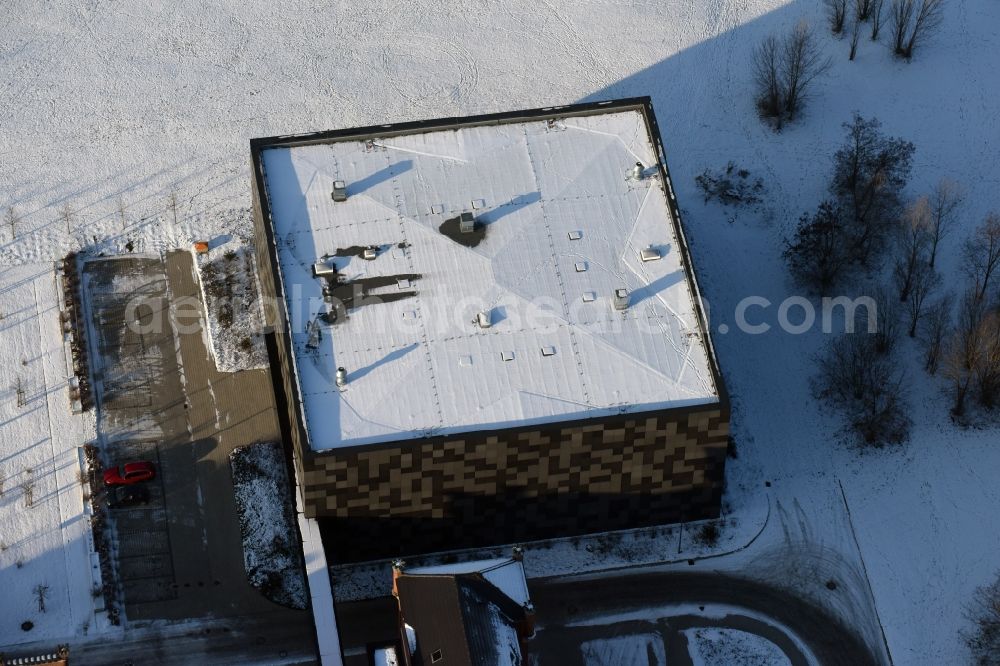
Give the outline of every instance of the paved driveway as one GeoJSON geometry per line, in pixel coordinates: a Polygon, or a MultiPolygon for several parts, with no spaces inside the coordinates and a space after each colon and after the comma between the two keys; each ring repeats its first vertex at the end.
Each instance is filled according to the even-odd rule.
{"type": "Polygon", "coordinates": [[[587,659],[580,647],[588,642],[631,637],[646,639],[649,653],[635,666],[658,666],[664,662],[673,666],[691,665],[685,630],[702,627],[734,629],[758,635],[776,647],[796,666],[809,664],[796,641],[801,641],[823,666],[862,666],[880,663],[856,633],[816,606],[800,598],[769,585],[720,573],[667,573],[651,571],[636,572],[630,574],[596,577],[571,577],[529,582],[540,625],[528,648],[539,666],[587,666],[587,659]],[[706,612],[691,613],[691,608],[705,607],[706,612]],[[711,606],[727,608],[721,615],[711,606]],[[670,607],[685,609],[671,613],[670,607]]]}
{"type": "Polygon", "coordinates": [[[191,254],[176,251],[161,259],[123,258],[89,262],[84,271],[88,306],[95,331],[93,349],[100,432],[105,441],[104,454],[108,464],[140,459],[156,463],[159,477],[150,484],[152,500],[148,507],[117,511],[113,513],[119,544],[117,559],[128,621],[206,617],[258,616],[271,618],[273,623],[299,625],[305,643],[313,643],[310,613],[282,608],[264,599],[246,580],[228,456],[235,447],[258,441],[279,441],[279,429],[267,370],[219,373],[206,347],[206,337],[198,327],[177,325],[204,322],[191,254]],[[132,308],[128,304],[140,295],[144,305],[132,308]]]}

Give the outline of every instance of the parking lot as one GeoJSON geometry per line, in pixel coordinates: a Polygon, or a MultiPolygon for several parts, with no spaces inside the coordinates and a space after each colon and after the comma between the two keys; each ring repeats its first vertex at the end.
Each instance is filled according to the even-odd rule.
{"type": "MultiPolygon", "coordinates": [[[[176,599],[178,595],[172,563],[169,531],[164,494],[162,474],[145,484],[149,491],[149,503],[144,506],[137,506],[111,510],[119,546],[117,559],[119,578],[122,584],[124,597],[133,608],[139,604],[176,599]]],[[[109,461],[114,465],[120,465],[132,460],[148,460],[162,470],[156,441],[120,441],[109,449],[109,461]]]]}
{"type": "Polygon", "coordinates": [[[189,306],[201,298],[190,253],[174,251],[165,258],[118,258],[88,262],[84,269],[85,299],[94,332],[91,343],[103,460],[109,466],[135,461],[152,461],[158,474],[147,484],[151,495],[148,505],[111,510],[112,522],[118,544],[116,561],[127,621],[202,617],[273,616],[275,624],[302,624],[302,641],[311,641],[311,617],[307,612],[287,610],[268,601],[247,583],[228,460],[231,449],[260,440],[278,441],[279,435],[269,376],[265,370],[218,373],[201,330],[178,326],[179,317],[204,319],[204,311],[189,306]]]}

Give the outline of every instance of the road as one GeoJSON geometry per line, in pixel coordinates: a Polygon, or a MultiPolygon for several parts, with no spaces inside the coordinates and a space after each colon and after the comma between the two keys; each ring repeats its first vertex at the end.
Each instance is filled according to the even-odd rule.
{"type": "Polygon", "coordinates": [[[531,581],[531,591],[539,623],[535,638],[530,641],[530,652],[537,654],[541,665],[575,666],[573,656],[577,654],[577,664],[584,666],[578,650],[581,642],[606,635],[605,627],[614,625],[612,635],[653,630],[663,637],[669,664],[691,663],[686,656],[686,641],[678,632],[693,627],[727,627],[761,635],[782,650],[793,664],[809,663],[793,639],[798,638],[823,666],[861,666],[880,662],[857,634],[820,608],[789,593],[761,583],[718,573],[670,573],[644,571],[615,576],[563,578],[531,581]],[[710,612],[713,605],[746,609],[747,615],[735,614],[719,619],[707,619],[689,614],[692,606],[703,606],[710,612]],[[620,621],[622,613],[648,610],[647,619],[636,622],[620,621]],[[681,614],[670,616],[670,611],[658,608],[683,605],[681,614]],[[756,618],[769,617],[775,624],[763,624],[756,618]],[[588,620],[588,627],[573,626],[588,620]],[[600,617],[609,617],[608,622],[600,623],[600,617]],[[646,628],[625,625],[645,624],[646,628]]]}
{"type": "MultiPolygon", "coordinates": [[[[270,613],[257,616],[247,616],[229,620],[207,620],[128,629],[122,633],[99,636],[85,642],[70,641],[70,662],[75,666],[117,666],[152,664],[159,666],[220,665],[239,665],[296,666],[318,663],[315,650],[315,637],[310,624],[294,621],[277,621],[270,613]]],[[[8,653],[9,657],[51,652],[54,646],[52,642],[19,645],[8,653]]]]}

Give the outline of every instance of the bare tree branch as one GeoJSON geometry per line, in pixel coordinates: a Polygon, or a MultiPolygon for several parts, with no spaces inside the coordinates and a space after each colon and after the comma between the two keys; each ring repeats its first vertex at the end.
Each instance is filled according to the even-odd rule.
{"type": "Polygon", "coordinates": [[[934,268],[939,245],[943,238],[949,234],[957,219],[957,214],[965,196],[963,188],[954,181],[944,178],[936,185],[930,197],[931,215],[931,245],[929,263],[934,268]]]}
{"type": "Polygon", "coordinates": [[[893,52],[899,56],[905,56],[905,50],[909,28],[916,8],[915,4],[915,0],[893,0],[890,10],[890,21],[892,29],[892,44],[893,52]]]}
{"type": "Polygon", "coordinates": [[[843,32],[848,11],[848,0],[824,0],[828,19],[832,33],[838,35],[843,32]]]}
{"type": "Polygon", "coordinates": [[[783,109],[783,99],[782,86],[780,78],[780,49],[778,40],[774,35],[770,35],[761,42],[754,51],[753,58],[754,77],[757,90],[757,108],[762,117],[780,119],[783,109]]]}
{"type": "Polygon", "coordinates": [[[946,295],[927,307],[919,330],[920,340],[923,345],[925,360],[925,370],[932,375],[936,374],[940,363],[944,342],[952,334],[952,295],[946,295]]]}
{"type": "Polygon", "coordinates": [[[856,55],[861,32],[861,20],[856,18],[852,21],[851,38],[850,43],[849,60],[854,62],[856,55]]]}
{"type": "Polygon", "coordinates": [[[885,0],[873,0],[872,4],[871,15],[872,22],[871,39],[873,41],[877,41],[879,37],[884,18],[884,14],[883,10],[885,0]]]}
{"type": "Polygon", "coordinates": [[[939,28],[943,18],[943,12],[944,0],[919,0],[919,6],[916,7],[911,31],[904,47],[903,56],[908,60],[912,58],[916,48],[932,36],[939,28]]]}
{"type": "Polygon", "coordinates": [[[785,86],[784,105],[790,121],[794,120],[807,98],[809,89],[813,81],[829,69],[831,61],[823,55],[812,31],[806,22],[800,21],[784,43],[782,72],[785,86]]]}
{"type": "Polygon", "coordinates": [[[9,227],[11,236],[12,243],[16,238],[16,226],[20,220],[14,206],[9,206],[6,211],[5,216],[5,226],[9,227]]]}
{"type": "Polygon", "coordinates": [[[965,243],[964,254],[966,262],[966,269],[975,284],[975,290],[976,298],[981,302],[985,302],[991,283],[1000,269],[1000,214],[991,211],[983,223],[965,243]]]}
{"type": "Polygon", "coordinates": [[[929,267],[928,256],[931,238],[931,209],[927,197],[921,197],[906,208],[903,215],[902,226],[897,246],[897,255],[893,272],[899,292],[900,301],[905,302],[909,300],[912,285],[919,272],[929,267]]]}

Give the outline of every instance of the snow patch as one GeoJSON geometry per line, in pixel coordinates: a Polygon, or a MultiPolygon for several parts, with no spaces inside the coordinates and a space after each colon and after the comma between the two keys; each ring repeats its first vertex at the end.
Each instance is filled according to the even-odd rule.
{"type": "Polygon", "coordinates": [[[303,609],[308,607],[301,551],[299,546],[282,448],[277,443],[260,443],[235,449],[230,457],[233,474],[236,503],[244,545],[244,561],[250,583],[272,601],[294,608],[303,609]]]}

